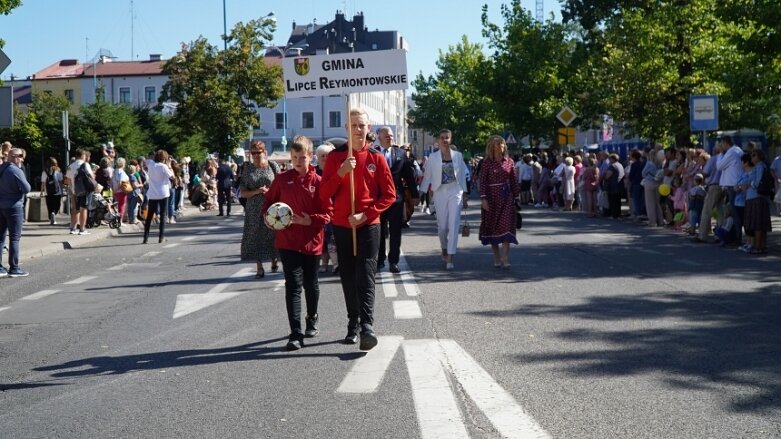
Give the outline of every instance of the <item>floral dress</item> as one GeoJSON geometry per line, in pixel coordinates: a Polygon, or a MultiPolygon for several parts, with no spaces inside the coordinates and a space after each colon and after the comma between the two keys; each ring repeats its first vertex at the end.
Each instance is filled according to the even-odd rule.
{"type": "Polygon", "coordinates": [[[486,199],[489,207],[489,211],[481,210],[481,221],[479,234],[482,245],[495,244],[506,242],[517,243],[515,222],[516,214],[514,200],[520,193],[520,187],[517,180],[513,161],[506,157],[500,161],[488,159],[484,159],[481,166],[479,187],[481,199],[486,199]]]}
{"type": "MultiPolygon", "coordinates": [[[[241,260],[248,260],[261,261],[279,258],[279,254],[274,245],[275,232],[267,227],[263,221],[261,209],[265,201],[265,195],[259,194],[246,200],[244,226],[241,245],[241,260]]],[[[241,190],[254,190],[263,186],[270,187],[276,175],[280,172],[277,164],[269,161],[269,167],[265,168],[256,167],[251,163],[247,163],[242,173],[240,184],[241,190]]]]}

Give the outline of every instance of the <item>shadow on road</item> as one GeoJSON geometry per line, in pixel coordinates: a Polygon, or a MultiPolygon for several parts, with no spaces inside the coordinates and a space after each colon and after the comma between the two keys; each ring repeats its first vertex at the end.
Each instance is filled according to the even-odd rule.
{"type": "Polygon", "coordinates": [[[307,343],[303,351],[292,353],[287,352],[283,346],[264,346],[269,344],[276,343],[287,339],[287,337],[281,337],[258,342],[223,348],[213,349],[200,349],[160,352],[119,356],[103,356],[71,361],[61,364],[39,367],[32,370],[43,372],[53,372],[52,377],[61,378],[106,375],[116,375],[136,371],[162,369],[223,363],[303,357],[330,357],[345,361],[357,360],[367,354],[359,351],[339,353],[306,353],[306,349],[310,347],[337,344],[340,340],[312,343],[307,343]]]}
{"type": "Polygon", "coordinates": [[[515,355],[518,362],[565,364],[564,372],[581,377],[627,376],[658,372],[665,373],[670,386],[712,392],[728,400],[726,409],[744,413],[781,408],[781,313],[781,293],[771,285],[747,292],[714,292],[698,294],[680,293],[658,293],[605,297],[593,296],[578,304],[556,306],[546,305],[530,305],[511,310],[484,311],[470,313],[488,318],[527,317],[569,318],[590,326],[594,320],[601,326],[556,332],[551,335],[575,348],[571,350],[515,355]],[[619,322],[623,325],[637,326],[642,329],[608,329],[606,322],[619,322]],[[739,388],[738,392],[726,391],[725,387],[739,388]],[[593,349],[595,343],[608,348],[593,349]]]}

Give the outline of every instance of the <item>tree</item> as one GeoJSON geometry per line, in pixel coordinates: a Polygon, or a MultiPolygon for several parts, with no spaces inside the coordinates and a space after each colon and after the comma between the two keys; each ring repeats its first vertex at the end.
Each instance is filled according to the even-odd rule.
{"type": "Polygon", "coordinates": [[[502,127],[490,97],[483,93],[480,83],[491,73],[490,62],[483,53],[481,45],[470,43],[466,36],[462,36],[461,42],[454,47],[450,46],[447,53],[440,52],[437,63],[438,73],[427,78],[419,73],[413,83],[415,90],[412,95],[416,107],[408,112],[412,125],[432,133],[436,133],[443,128],[451,129],[454,141],[460,148],[478,152],[482,150],[488,135],[500,133],[502,127]]]}
{"type": "MultiPolygon", "coordinates": [[[[20,0],[0,0],[0,14],[9,15],[13,9],[18,7],[22,4],[20,0]]],[[[4,47],[5,41],[2,39],[0,39],[0,48],[4,47]]]]}
{"type": "Polygon", "coordinates": [[[202,138],[199,134],[189,135],[187,134],[175,124],[172,116],[165,115],[147,108],[141,108],[134,111],[135,115],[142,130],[148,135],[150,143],[156,147],[156,149],[162,148],[166,149],[169,153],[178,158],[182,158],[186,156],[195,157],[197,161],[202,157],[206,156],[208,152],[202,138]]]}
{"type": "Polygon", "coordinates": [[[238,23],[226,38],[228,49],[221,51],[202,37],[192,42],[164,65],[163,70],[171,79],[164,86],[159,102],[174,101],[179,103],[174,119],[186,134],[200,134],[212,151],[216,150],[222,154],[231,154],[249,135],[250,127],[256,125],[257,117],[255,106],[268,107],[282,96],[282,75],[280,66],[266,66],[264,58],[264,50],[275,29],[275,23],[270,17],[243,23],[238,23]]]}
{"type": "Polygon", "coordinates": [[[41,92],[33,95],[31,104],[28,109],[28,113],[36,122],[37,127],[42,135],[41,144],[37,146],[29,145],[34,148],[42,148],[46,154],[64,157],[65,140],[63,139],[62,124],[62,112],[70,109],[71,105],[65,96],[51,93],[41,92]]]}
{"type": "Polygon", "coordinates": [[[118,156],[131,158],[140,155],[147,155],[151,150],[156,149],[154,145],[149,145],[148,136],[139,125],[132,108],[126,105],[107,103],[102,98],[102,90],[99,90],[99,97],[95,103],[82,106],[81,117],[71,123],[71,138],[75,146],[92,150],[96,149],[102,144],[110,141],[115,144],[118,156]]]}
{"type": "Polygon", "coordinates": [[[482,21],[483,25],[483,35],[489,39],[489,47],[493,48],[493,74],[487,78],[485,90],[496,104],[500,117],[513,131],[536,138],[549,138],[554,134],[556,121],[555,115],[567,104],[577,111],[578,102],[571,97],[570,87],[566,80],[578,67],[573,64],[572,49],[569,39],[570,30],[565,26],[552,20],[540,23],[533,19],[530,12],[522,8],[520,0],[514,0],[508,5],[503,3],[501,10],[504,21],[503,27],[489,22],[487,16],[487,5],[483,7],[482,21]]]}

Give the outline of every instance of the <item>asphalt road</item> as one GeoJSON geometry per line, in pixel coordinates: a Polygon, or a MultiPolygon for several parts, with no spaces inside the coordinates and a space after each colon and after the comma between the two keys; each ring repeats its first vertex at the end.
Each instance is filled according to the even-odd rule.
{"type": "MultiPolygon", "coordinates": [[[[377,288],[376,327],[381,344],[368,354],[339,343],[345,332],[346,316],[338,278],[329,274],[321,277],[320,334],[298,352],[284,351],[288,334],[282,274],[270,274],[255,281],[253,265],[238,261],[242,217],[190,216],[169,229],[168,243],[141,245],[139,234],[120,235],[25,264],[31,277],[0,280],[0,436],[4,438],[73,437],[199,437],[330,438],[353,437],[413,438],[504,437],[610,438],[781,438],[781,261],[777,255],[759,258],[705,244],[695,245],[676,233],[610,220],[590,220],[575,214],[527,210],[509,271],[493,268],[490,249],[480,246],[475,233],[461,241],[453,273],[443,270],[433,217],[415,216],[403,239],[403,275],[381,274],[377,288]]],[[[476,225],[478,212],[470,208],[465,214],[476,225]]]]}

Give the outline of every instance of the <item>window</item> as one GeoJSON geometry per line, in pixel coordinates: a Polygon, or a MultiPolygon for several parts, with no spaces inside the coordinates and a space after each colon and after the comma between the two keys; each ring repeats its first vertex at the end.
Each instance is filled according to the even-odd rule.
{"type": "Polygon", "coordinates": [[[74,90],[72,89],[66,89],[64,92],[64,94],[67,100],[72,104],[74,101],[74,90]]]}
{"type": "Polygon", "coordinates": [[[305,129],[309,129],[314,128],[314,113],[312,112],[303,112],[302,115],[302,128],[305,129]]]}
{"type": "Polygon", "coordinates": [[[275,113],[275,128],[279,130],[284,129],[287,121],[286,120],[286,115],[283,115],[283,113],[275,113]]]}
{"type": "Polygon", "coordinates": [[[130,89],[130,87],[120,87],[119,90],[119,103],[127,104],[128,103],[132,103],[130,89]]]}
{"type": "Polygon", "coordinates": [[[146,86],[144,90],[144,98],[145,102],[149,103],[153,103],[157,101],[156,94],[156,90],[154,86],[146,86]]]}
{"type": "Polygon", "coordinates": [[[337,128],[341,127],[342,123],[341,122],[341,113],[338,111],[333,111],[329,112],[329,127],[332,128],[337,128]]]}

